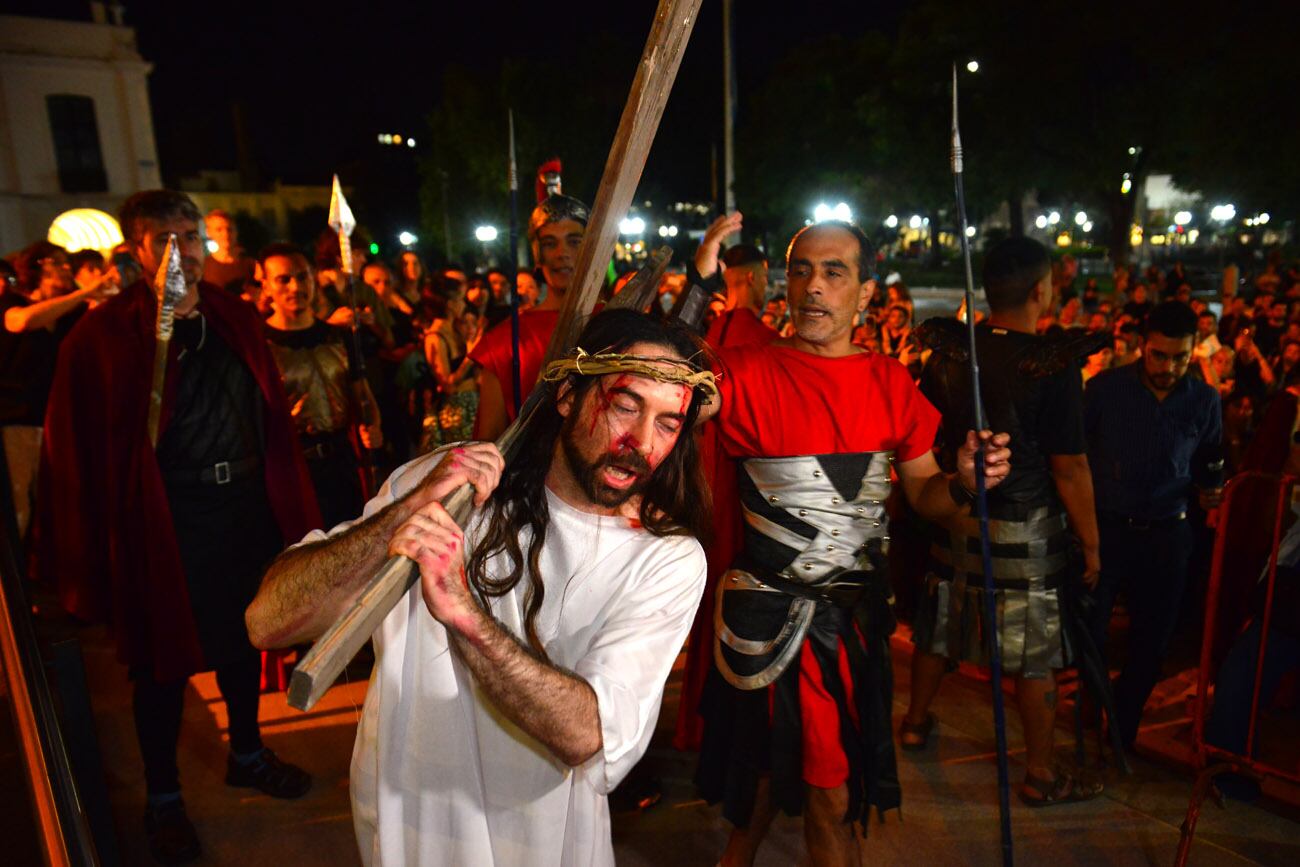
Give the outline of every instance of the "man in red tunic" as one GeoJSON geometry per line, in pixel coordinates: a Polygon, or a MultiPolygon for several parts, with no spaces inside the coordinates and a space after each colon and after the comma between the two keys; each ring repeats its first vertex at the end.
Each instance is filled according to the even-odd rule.
{"type": "MultiPolygon", "coordinates": [[[[547,288],[546,298],[540,305],[520,313],[520,369],[521,401],[530,392],[537,379],[550,340],[558,321],[561,305],[571,282],[589,215],[586,206],[577,199],[556,193],[548,196],[535,208],[530,218],[528,232],[534,261],[541,269],[547,288]]],[[[492,441],[501,434],[516,415],[512,378],[512,356],[513,352],[511,322],[507,319],[488,331],[469,355],[480,368],[479,383],[480,399],[474,439],[492,441]]]]}
{"type": "Polygon", "coordinates": [[[860,229],[848,223],[828,222],[807,227],[795,236],[787,252],[788,294],[796,334],[769,344],[720,350],[718,436],[725,453],[739,460],[738,489],[744,516],[743,544],[732,568],[719,580],[715,619],[714,666],[702,703],[705,731],[697,781],[709,802],[724,801],[724,815],[736,826],[721,863],[750,864],[777,807],[804,816],[805,840],[815,864],[857,864],[859,855],[852,824],[900,803],[892,740],[888,636],[893,626],[883,565],[887,530],[884,503],[896,474],[911,505],[924,516],[937,522],[965,512],[973,498],[975,451],[984,440],[987,482],[996,485],[1009,471],[1008,437],[970,431],[952,476],[942,474],[931,451],[940,418],[896,360],[861,350],[850,342],[854,320],[870,301],[872,246],[860,229]]]}
{"type": "Polygon", "coordinates": [[[134,686],[133,706],[148,791],[146,826],[154,856],[166,864],[196,859],[201,847],[181,801],[176,755],[185,686],[192,673],[214,670],[229,713],[230,752],[226,779],[228,785],[257,788],[276,797],[298,797],[310,787],[311,777],[263,747],[258,724],[260,657],[249,642],[242,614],[256,592],[263,568],[284,545],[320,523],[280,379],[255,308],[202,280],[204,251],[197,208],[185,194],[159,190],[135,194],[122,205],[120,224],[147,276],[86,314],[62,345],[47,411],[39,504],[39,551],[42,576],[57,584],[65,608],[82,620],[107,621],[134,686]],[[169,350],[156,449],[150,442],[147,427],[156,339],[157,300],[151,283],[173,234],[181,254],[187,294],[175,307],[175,327],[169,350]]]}

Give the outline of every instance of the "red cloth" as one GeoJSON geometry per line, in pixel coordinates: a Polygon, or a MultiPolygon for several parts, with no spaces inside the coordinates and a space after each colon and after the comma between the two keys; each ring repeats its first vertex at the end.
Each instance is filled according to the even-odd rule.
{"type": "MultiPolygon", "coordinates": [[[[87,621],[107,621],[117,642],[118,660],[132,667],[151,667],[158,682],[174,681],[205,669],[161,473],[146,433],[155,344],[156,299],[143,280],[86,314],[62,344],[47,413],[40,474],[38,567],[42,577],[56,584],[66,610],[87,621]]],[[[285,541],[296,541],[321,522],[278,372],[256,310],[238,297],[203,282],[198,305],[208,324],[249,367],[265,398],[265,477],[270,504],[285,541]]],[[[167,428],[179,378],[178,343],[171,343],[159,432],[167,428]]]]}
{"type": "MultiPolygon", "coordinates": [[[[528,310],[520,313],[520,379],[522,392],[525,397],[537,381],[548,346],[559,319],[559,310],[528,310]]],[[[513,346],[511,323],[507,318],[488,331],[469,355],[473,361],[493,374],[500,383],[509,421],[513,421],[516,415],[513,396],[512,365],[513,346]]]]}
{"type": "MultiPolygon", "coordinates": [[[[703,720],[698,711],[698,702],[712,662],[713,622],[717,581],[733,563],[739,551],[743,530],[736,478],[737,468],[735,460],[723,454],[718,439],[717,425],[707,424],[701,430],[699,438],[700,455],[707,487],[713,494],[713,535],[705,550],[707,565],[705,589],[687,643],[687,657],[683,677],[683,694],[693,699],[679,702],[674,745],[679,750],[698,752],[703,734],[703,720]]],[[[747,308],[736,308],[715,319],[706,336],[707,343],[716,350],[742,346],[764,346],[779,336],[747,308]]]]}
{"type": "Polygon", "coordinates": [[[706,338],[707,343],[716,349],[755,345],[765,345],[778,337],[778,332],[766,325],[750,308],[734,308],[719,315],[710,326],[706,338]]]}
{"type": "MultiPolygon", "coordinates": [[[[711,486],[715,502],[715,539],[709,550],[708,587],[692,630],[675,739],[678,749],[698,749],[703,725],[696,709],[712,657],[714,593],[717,579],[729,568],[741,548],[742,528],[735,478],[735,459],[891,450],[902,463],[931,451],[941,416],[918,390],[903,364],[879,353],[863,353],[827,359],[784,346],[772,346],[765,343],[718,350],[722,409],[710,427],[723,454],[713,465],[731,473],[726,485],[719,476],[711,486]]],[[[847,761],[839,744],[838,713],[833,701],[819,701],[820,680],[801,675],[801,704],[805,718],[806,780],[847,779],[847,761]]]]}
{"type": "Polygon", "coordinates": [[[837,358],[826,358],[783,346],[764,346],[719,350],[722,409],[716,419],[724,452],[736,458],[792,456],[883,451],[893,451],[898,462],[906,462],[931,451],[941,414],[921,395],[904,366],[883,354],[865,352],[837,358]]]}

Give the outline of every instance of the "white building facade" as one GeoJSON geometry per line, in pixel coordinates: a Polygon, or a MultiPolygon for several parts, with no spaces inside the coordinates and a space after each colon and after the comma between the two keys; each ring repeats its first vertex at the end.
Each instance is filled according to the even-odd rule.
{"type": "Polygon", "coordinates": [[[0,15],[0,256],[44,238],[57,215],[75,208],[95,208],[114,216],[122,200],[136,191],[162,186],[146,79],[152,68],[138,53],[134,29],[105,21],[71,21],[0,15]]]}

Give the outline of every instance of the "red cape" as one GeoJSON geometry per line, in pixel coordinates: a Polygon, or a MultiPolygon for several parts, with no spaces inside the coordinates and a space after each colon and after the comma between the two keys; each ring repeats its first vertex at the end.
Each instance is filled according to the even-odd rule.
{"type": "MultiPolygon", "coordinates": [[[[156,299],[142,280],[85,315],[61,346],[47,414],[40,473],[38,561],[39,574],[56,585],[66,610],[85,620],[107,622],[116,640],[118,660],[132,667],[151,667],[158,682],[180,679],[207,668],[199,642],[161,473],[147,436],[147,412],[155,347],[156,299]]],[[[321,522],[280,379],[255,309],[211,284],[200,285],[199,308],[209,324],[252,371],[266,401],[265,477],[270,505],[286,542],[294,542],[321,522]]],[[[169,423],[179,376],[178,343],[171,344],[159,431],[169,423]]]]}
{"type": "MultiPolygon", "coordinates": [[[[706,478],[706,487],[713,495],[713,537],[706,549],[707,570],[705,590],[688,638],[686,661],[673,745],[679,750],[698,751],[703,733],[703,719],[697,710],[712,659],[714,632],[713,625],[717,582],[734,561],[741,548],[743,524],[737,489],[737,462],[724,453],[718,439],[718,425],[710,423],[703,426],[700,433],[700,455],[706,478]]],[[[714,349],[748,345],[765,345],[778,337],[777,332],[764,324],[753,312],[745,308],[737,308],[718,317],[710,328],[706,339],[714,349]]]]}

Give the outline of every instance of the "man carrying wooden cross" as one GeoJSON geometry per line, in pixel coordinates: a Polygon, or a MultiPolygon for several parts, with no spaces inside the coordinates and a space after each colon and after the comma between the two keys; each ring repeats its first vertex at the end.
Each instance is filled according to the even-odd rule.
{"type": "Polygon", "coordinates": [[[359,519],[329,533],[315,532],[273,564],[247,617],[254,642],[279,647],[316,636],[345,611],[387,555],[404,555],[419,563],[420,579],[385,619],[374,636],[377,658],[352,759],[353,820],[366,864],[614,864],[606,796],[645,752],[655,725],[666,677],[690,625],[703,588],[705,562],[698,538],[707,522],[707,501],[700,501],[699,462],[691,430],[703,405],[717,395],[712,374],[696,363],[701,344],[683,328],[628,310],[609,310],[589,321],[573,353],[548,365],[542,377],[546,394],[521,434],[522,451],[507,467],[493,444],[474,443],[424,456],[396,470],[359,519]],[[469,481],[480,507],[462,534],[439,501],[469,481]]]}

